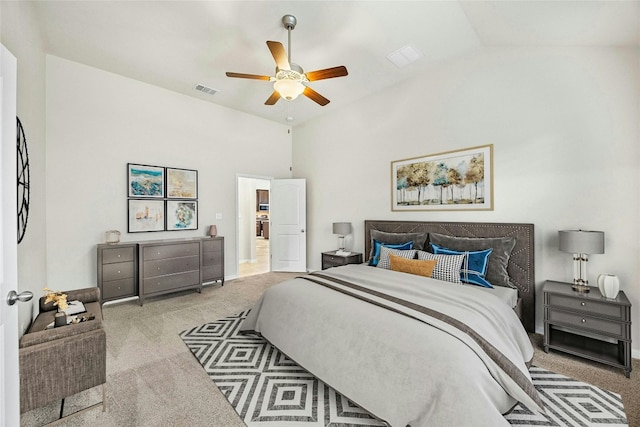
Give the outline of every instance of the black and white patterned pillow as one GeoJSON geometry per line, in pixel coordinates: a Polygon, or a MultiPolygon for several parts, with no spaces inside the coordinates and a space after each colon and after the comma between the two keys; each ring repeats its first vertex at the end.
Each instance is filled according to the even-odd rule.
{"type": "Polygon", "coordinates": [[[423,251],[417,251],[418,259],[423,260],[437,260],[437,262],[431,277],[440,280],[460,284],[462,283],[460,276],[461,269],[465,256],[464,254],[458,255],[454,255],[434,254],[423,251]]]}
{"type": "Polygon", "coordinates": [[[380,246],[380,253],[379,260],[377,266],[378,267],[386,269],[390,269],[390,259],[389,255],[391,254],[405,258],[410,259],[414,259],[417,251],[413,249],[409,250],[401,250],[389,248],[384,246],[380,246]]]}

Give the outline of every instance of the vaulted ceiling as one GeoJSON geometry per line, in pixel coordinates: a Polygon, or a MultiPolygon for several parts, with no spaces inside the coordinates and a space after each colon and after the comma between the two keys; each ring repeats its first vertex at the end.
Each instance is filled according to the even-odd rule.
{"type": "Polygon", "coordinates": [[[591,46],[640,48],[640,1],[334,1],[48,1],[33,2],[47,53],[271,120],[295,125],[358,100],[406,79],[421,75],[427,70],[487,47],[506,46],[591,46]],[[308,83],[311,87],[332,101],[323,107],[304,97],[288,102],[282,99],[272,106],[263,105],[274,89],[268,81],[227,78],[226,71],[266,75],[274,75],[275,64],[266,44],[267,40],[280,41],[287,47],[287,32],[280,19],[287,14],[293,14],[299,22],[291,34],[291,59],[308,71],[343,65],[349,70],[349,76],[308,83]],[[409,45],[421,54],[417,61],[399,68],[387,59],[388,54],[409,45]],[[206,95],[193,89],[198,84],[218,90],[214,95],[206,95]]]}

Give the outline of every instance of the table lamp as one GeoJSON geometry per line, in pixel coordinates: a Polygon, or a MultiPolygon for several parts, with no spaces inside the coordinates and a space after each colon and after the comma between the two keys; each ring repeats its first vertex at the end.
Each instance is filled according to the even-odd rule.
{"type": "Polygon", "coordinates": [[[345,236],[351,234],[351,223],[347,222],[334,222],[333,225],[333,234],[337,234],[339,237],[339,249],[336,254],[345,253],[345,236]]]}
{"type": "Polygon", "coordinates": [[[598,231],[576,230],[559,231],[559,250],[565,252],[573,253],[574,267],[574,277],[572,287],[575,291],[582,292],[589,292],[587,270],[588,254],[604,254],[604,232],[598,231]]]}

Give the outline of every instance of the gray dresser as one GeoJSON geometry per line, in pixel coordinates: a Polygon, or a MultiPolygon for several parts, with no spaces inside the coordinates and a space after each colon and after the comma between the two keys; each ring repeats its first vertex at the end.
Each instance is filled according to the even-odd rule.
{"type": "Polygon", "coordinates": [[[569,283],[546,281],[543,288],[544,296],[544,348],[547,353],[550,348],[623,369],[628,378],[632,369],[631,354],[631,304],[622,290],[615,299],[605,298],[595,286],[587,294],[574,291],[569,283]]]}
{"type": "Polygon", "coordinates": [[[215,237],[211,238],[202,238],[202,245],[201,272],[201,279],[202,283],[206,283],[216,281],[221,281],[222,285],[224,285],[224,237],[215,237]]]}
{"type": "Polygon", "coordinates": [[[103,302],[130,297],[138,297],[141,306],[145,298],[188,289],[195,289],[200,293],[203,283],[220,281],[224,286],[224,237],[206,238],[190,238],[132,242],[113,244],[97,244],[97,283],[100,288],[103,302]]]}
{"type": "Polygon", "coordinates": [[[201,239],[183,239],[154,241],[138,243],[139,277],[139,302],[141,306],[146,297],[159,295],[186,289],[196,289],[201,292],[202,284],[200,277],[201,239]]]}
{"type": "Polygon", "coordinates": [[[105,244],[99,244],[97,247],[97,283],[101,293],[102,302],[129,297],[133,297],[138,295],[137,282],[137,243],[124,243],[115,245],[105,244]]]}

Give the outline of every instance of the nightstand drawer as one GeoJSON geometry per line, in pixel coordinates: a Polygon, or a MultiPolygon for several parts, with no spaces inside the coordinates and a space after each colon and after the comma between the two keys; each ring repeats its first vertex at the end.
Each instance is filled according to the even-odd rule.
{"type": "Polygon", "coordinates": [[[330,252],[322,252],[322,268],[323,270],[328,268],[341,266],[351,264],[357,264],[362,263],[362,254],[357,252],[350,252],[349,255],[344,256],[336,255],[335,250],[330,252]]]}
{"type": "Polygon", "coordinates": [[[595,331],[616,337],[627,338],[625,324],[608,320],[575,313],[571,313],[552,309],[548,309],[548,321],[558,324],[560,324],[579,329],[595,331]]]}
{"type": "Polygon", "coordinates": [[[341,256],[337,256],[325,255],[324,259],[323,260],[327,265],[336,266],[346,265],[348,260],[347,257],[341,256]]]}
{"type": "Polygon", "coordinates": [[[560,307],[582,312],[586,312],[592,315],[601,315],[617,319],[623,321],[625,320],[625,308],[615,304],[611,304],[588,300],[581,298],[576,298],[552,294],[548,294],[548,305],[555,307],[560,307]]]}

